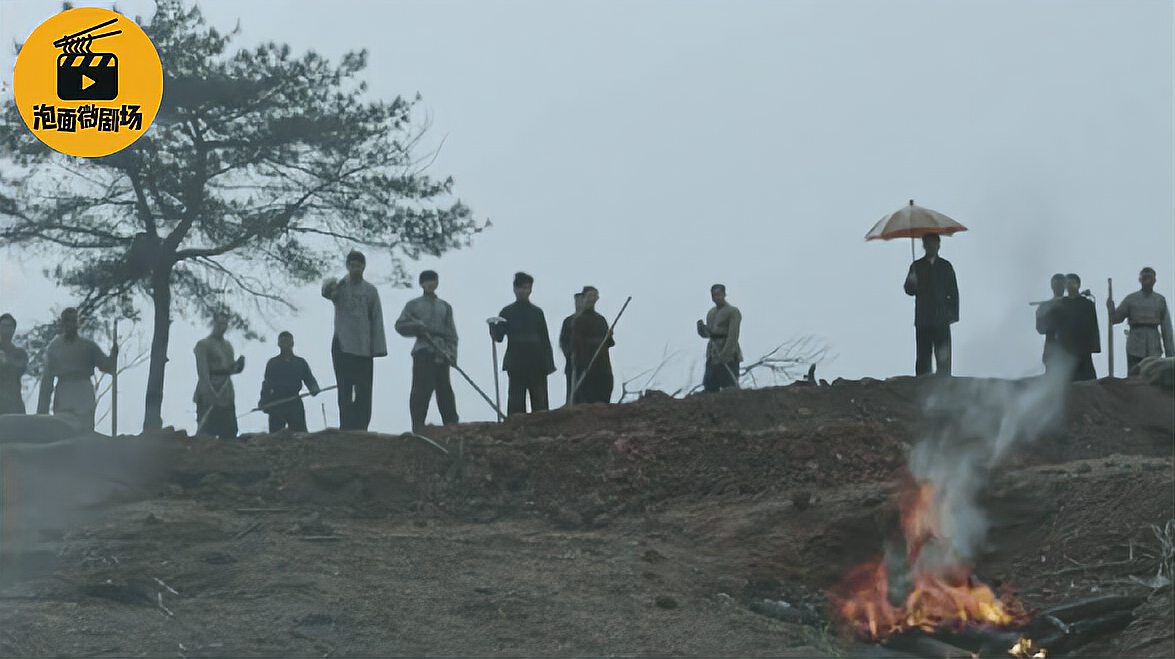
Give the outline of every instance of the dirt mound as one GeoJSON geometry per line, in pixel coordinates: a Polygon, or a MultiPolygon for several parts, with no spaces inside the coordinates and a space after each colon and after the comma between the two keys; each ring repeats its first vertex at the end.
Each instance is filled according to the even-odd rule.
{"type": "MultiPolygon", "coordinates": [[[[217,656],[678,654],[836,657],[853,643],[828,632],[825,590],[850,568],[874,556],[894,519],[893,485],[921,431],[923,402],[937,387],[970,385],[901,378],[714,394],[677,400],[655,393],[629,405],[577,407],[490,423],[428,429],[427,437],[348,432],[262,435],[237,444],[176,435],[33,448],[2,446],[24,484],[49,462],[93,463],[104,485],[83,497],[58,498],[76,508],[53,524],[22,524],[7,513],[5,547],[20,536],[20,553],[0,584],[0,654],[217,656]]],[[[1163,552],[1152,529],[1175,517],[1171,453],[1175,422],[1175,398],[1168,392],[1129,380],[1073,385],[1065,421],[1012,457],[984,493],[992,531],[976,571],[991,584],[1014,586],[1034,609],[1102,592],[1148,592],[1163,552]]],[[[1097,647],[1102,656],[1161,656],[1175,649],[1169,630],[1169,586],[1140,606],[1133,626],[1097,647]]],[[[41,496],[22,485],[13,499],[28,502],[41,496]]],[[[989,383],[1013,392],[1024,383],[989,383]]],[[[69,489],[68,481],[44,481],[54,489],[69,489]]]]}
{"type": "MultiPolygon", "coordinates": [[[[343,432],[263,436],[243,445],[228,446],[208,440],[185,440],[173,463],[173,478],[188,495],[235,505],[243,500],[345,507],[362,514],[402,514],[435,507],[467,520],[541,512],[572,526],[606,523],[617,515],[720,496],[801,496],[804,491],[890,480],[903,468],[910,445],[919,437],[922,401],[941,384],[902,377],[888,382],[864,381],[825,387],[795,387],[728,392],[679,400],[656,394],[621,406],[590,405],[507,419],[504,423],[432,428],[425,432],[448,450],[447,454],[414,436],[343,432]]],[[[1170,455],[1175,427],[1175,397],[1134,381],[1075,385],[1068,396],[1068,421],[1015,455],[1011,464],[1027,466],[1124,454],[1152,456],[1170,455]]],[[[1018,387],[1024,384],[1000,382],[983,386],[1018,387]]]]}

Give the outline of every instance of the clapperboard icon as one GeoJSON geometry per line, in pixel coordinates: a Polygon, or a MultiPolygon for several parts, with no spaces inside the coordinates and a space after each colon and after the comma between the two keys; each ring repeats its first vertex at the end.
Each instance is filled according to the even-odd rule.
{"type": "Polygon", "coordinates": [[[116,18],[67,36],[54,42],[54,46],[64,50],[57,58],[57,93],[60,100],[77,101],[114,100],[118,94],[118,59],[114,53],[93,53],[89,47],[94,40],[120,34],[121,29],[96,35],[90,33],[117,22],[116,18]]]}

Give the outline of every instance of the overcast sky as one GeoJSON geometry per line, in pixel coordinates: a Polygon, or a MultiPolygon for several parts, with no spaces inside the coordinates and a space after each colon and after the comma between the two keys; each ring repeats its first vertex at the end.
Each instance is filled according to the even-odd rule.
{"type": "MultiPolygon", "coordinates": [[[[1012,378],[1039,372],[1041,342],[1028,301],[1046,298],[1052,272],[1078,272],[1097,296],[1104,343],[1106,278],[1113,276],[1118,299],[1137,287],[1137,271],[1146,264],[1158,269],[1158,290],[1175,303],[1175,169],[1173,165],[1173,10],[1169,0],[793,1],[566,2],[469,0],[439,2],[206,0],[200,3],[210,24],[228,30],[241,21],[240,46],[275,40],[335,57],[354,47],[370,49],[369,91],[382,98],[421,93],[433,126],[429,144],[445,143],[431,172],[455,177],[459,196],[493,226],[468,249],[410,266],[440,270],[440,295],[453,304],[461,338],[460,363],[492,395],[491,357],[484,320],[512,300],[511,275],[521,268],[537,277],[533,300],[545,310],[554,335],[584,283],[601,289],[600,311],[611,319],[629,294],[634,299],[617,328],[613,360],[618,382],[659,364],[664,349],[683,351],[658,377],[659,388],[673,390],[700,376],[704,345],[693,325],[710,307],[708,285],[721,281],[744,316],[744,351],[750,360],[788,339],[814,334],[837,355],[817,371],[822,379],[901,376],[913,372],[913,302],[901,290],[909,259],[909,242],[865,243],[862,236],[880,217],[913,199],[963,222],[972,230],[944,241],[942,254],[958,272],[962,305],[954,336],[955,374],[1012,378]]],[[[41,262],[7,250],[0,268],[0,304],[28,327],[71,300],[40,278],[41,262]]],[[[332,317],[330,305],[309,288],[294,295],[301,314],[259,323],[270,337],[288,327],[323,385],[334,382],[328,350],[332,317]]],[[[194,341],[207,332],[202,322],[180,322],[173,328],[164,405],[164,423],[193,430],[194,341]]],[[[409,340],[390,335],[390,356],[376,361],[373,429],[395,432],[408,428],[409,340]]],[[[46,0],[0,0],[0,42],[22,40],[57,7],[46,0]]],[[[255,406],[264,361],[276,351],[273,340],[253,344],[229,335],[251,366],[236,380],[239,411],[255,406]]],[[[146,366],[123,376],[120,416],[126,430],[140,427],[146,366]]],[[[492,420],[490,408],[453,373],[462,420],[492,420]]],[[[381,289],[388,330],[413,290],[381,289]]],[[[0,50],[6,102],[11,102],[12,53],[0,50]]],[[[152,2],[118,2],[123,14],[150,16],[152,2]]],[[[242,432],[263,429],[263,414],[242,418],[242,432]]],[[[369,255],[370,274],[390,272],[386,258],[369,255]]],[[[307,407],[311,430],[323,427],[317,400],[307,407]]],[[[1124,373],[1124,336],[1115,329],[1119,376],[1124,373]]],[[[338,424],[333,395],[323,395],[328,423],[338,424]]],[[[552,401],[563,400],[562,377],[551,378],[552,401]]],[[[1094,360],[1100,376],[1106,373],[1105,352],[1094,360]]]]}

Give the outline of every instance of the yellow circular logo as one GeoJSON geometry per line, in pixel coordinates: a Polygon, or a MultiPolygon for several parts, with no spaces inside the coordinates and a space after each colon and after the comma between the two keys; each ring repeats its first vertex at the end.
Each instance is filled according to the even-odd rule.
{"type": "Polygon", "coordinates": [[[139,26],[122,14],[100,8],[87,7],[68,10],[54,16],[38,26],[21,48],[14,68],[13,91],[20,115],[33,134],[51,148],[69,155],[85,157],[106,156],[124,149],[141,137],[155,119],[162,99],[163,73],[160,58],[152,42],[139,26]]]}

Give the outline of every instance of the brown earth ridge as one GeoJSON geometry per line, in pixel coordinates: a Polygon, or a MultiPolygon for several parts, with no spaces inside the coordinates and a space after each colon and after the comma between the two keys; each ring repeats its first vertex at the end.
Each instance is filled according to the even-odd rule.
{"type": "MultiPolygon", "coordinates": [[[[507,420],[425,430],[432,443],[410,435],[342,432],[260,435],[235,444],[179,433],[39,445],[3,443],[5,515],[0,550],[0,656],[79,656],[696,655],[822,657],[852,655],[861,645],[838,630],[824,594],[849,568],[876,555],[893,516],[892,492],[922,425],[922,398],[935,381],[897,378],[726,392],[678,400],[653,391],[632,404],[581,406],[507,420]],[[763,614],[788,609],[783,620],[763,614]]],[[[1019,450],[997,471],[984,495],[992,528],[976,573],[1001,588],[1012,587],[1032,609],[1108,592],[1147,595],[1129,629],[1085,648],[1085,656],[1175,656],[1171,586],[1153,588],[1163,549],[1153,530],[1175,518],[1175,397],[1135,379],[1072,385],[1063,426],[1019,450]]]]}

